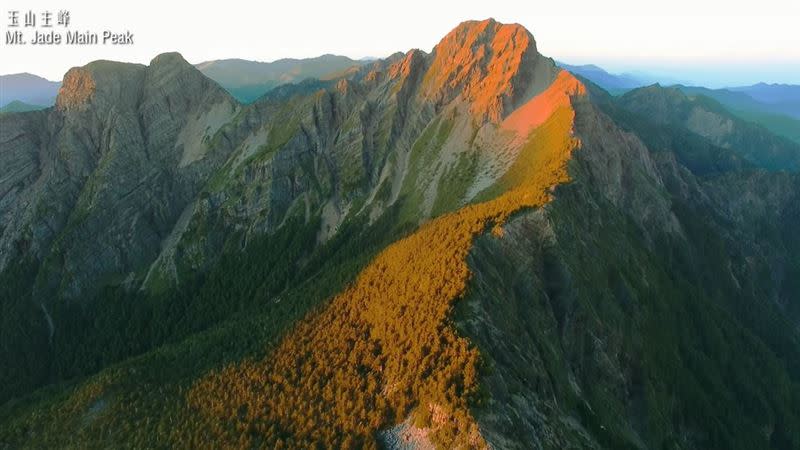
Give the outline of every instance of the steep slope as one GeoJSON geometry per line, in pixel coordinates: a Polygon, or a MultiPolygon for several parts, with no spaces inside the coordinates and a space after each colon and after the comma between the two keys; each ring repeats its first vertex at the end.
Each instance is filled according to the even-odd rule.
{"type": "Polygon", "coordinates": [[[760,125],[777,135],[790,139],[796,143],[800,143],[800,124],[797,115],[797,100],[793,98],[796,86],[788,85],[770,85],[763,83],[751,86],[714,89],[697,86],[682,85],[666,79],[660,79],[645,75],[639,76],[627,74],[611,74],[596,65],[571,65],[558,62],[559,66],[578,76],[586,79],[615,95],[621,95],[633,89],[645,86],[656,81],[663,85],[679,89],[688,96],[693,97],[701,95],[713,99],[725,107],[729,112],[743,120],[760,125]]]}
{"type": "Polygon", "coordinates": [[[61,327],[70,323],[51,311],[65,305],[63,299],[87,299],[107,285],[118,284],[146,269],[159,252],[161,242],[211,171],[225,160],[224,149],[212,148],[210,141],[220,126],[237,112],[239,106],[225,93],[176,54],[165,54],[154,59],[149,67],[100,61],[67,72],[54,109],[0,117],[1,160],[4,171],[0,183],[0,224],[0,265],[6,273],[25,273],[22,289],[5,292],[6,319],[14,323],[21,316],[41,315],[39,319],[21,320],[7,332],[4,349],[15,354],[26,353],[39,360],[33,373],[30,368],[3,373],[5,381],[14,379],[2,396],[14,395],[16,383],[37,385],[49,377],[61,327]],[[49,344],[33,344],[44,336],[49,344]]]}
{"type": "Polygon", "coordinates": [[[750,96],[746,88],[710,89],[702,87],[677,85],[676,87],[689,96],[701,95],[714,99],[735,115],[743,119],[763,126],[773,133],[790,139],[796,143],[800,143],[800,118],[788,114],[781,107],[781,103],[771,103],[764,101],[770,97],[760,100],[750,96]]]}
{"type": "Polygon", "coordinates": [[[800,423],[797,318],[798,292],[795,285],[797,238],[785,228],[796,214],[798,176],[737,169],[705,179],[684,168],[670,151],[651,152],[634,134],[623,132],[595,105],[577,103],[575,132],[582,144],[569,166],[573,182],[556,190],[554,201],[544,208],[519,215],[504,226],[503,238],[487,235],[479,238],[467,261],[474,274],[458,314],[459,329],[475,343],[491,369],[484,374],[488,401],[475,416],[486,440],[496,448],[793,448],[800,441],[795,424],[800,423]]]}
{"type": "Polygon", "coordinates": [[[467,401],[477,393],[477,353],[447,325],[452,302],[463,294],[469,274],[464,259],[474,237],[490,226],[498,227],[511,214],[523,208],[538,207],[548,200],[547,188],[567,180],[566,162],[577,143],[570,135],[573,116],[568,97],[580,93],[581,86],[573,79],[540,94],[553,108],[544,123],[533,115],[531,129],[521,134],[525,139],[525,165],[531,176],[510,182],[503,194],[493,200],[472,205],[429,222],[412,235],[388,247],[359,276],[356,282],[321,312],[310,316],[282,340],[275,352],[262,361],[231,366],[202,379],[188,392],[189,407],[198,412],[192,416],[208,434],[187,437],[191,446],[210,441],[244,444],[234,430],[249,426],[258,429],[267,446],[277,445],[288,434],[290,446],[375,446],[374,432],[413,411],[417,427],[429,428],[428,438],[442,446],[483,446],[481,435],[470,417],[467,401]],[[247,405],[247,416],[227,414],[237,410],[237,405],[247,405]],[[229,405],[223,406],[208,399],[231,398],[229,405]]]}
{"type": "MultiPolygon", "coordinates": [[[[134,271],[124,263],[90,286],[82,282],[96,273],[49,257],[41,265],[32,246],[19,246],[0,279],[3,360],[17,361],[2,393],[11,400],[0,407],[0,447],[355,447],[402,446],[525,448],[795,448],[800,441],[797,279],[797,175],[756,170],[730,149],[686,128],[685,121],[641,120],[635,108],[652,108],[667,118],[682,117],[684,102],[619,102],[589,83],[582,83],[537,52],[533,38],[523,27],[489,21],[461,23],[429,54],[416,50],[368,63],[345,79],[284,85],[210,126],[205,113],[172,115],[167,112],[201,109],[202,92],[226,106],[230,99],[193,69],[169,64],[195,95],[186,100],[166,82],[156,84],[167,109],[137,114],[144,123],[169,124],[163,162],[141,165],[190,178],[185,196],[134,271]],[[60,285],[98,289],[95,296],[41,298],[62,266],[60,285]],[[36,292],[26,282],[36,277],[36,292]]],[[[101,98],[146,98],[133,89],[115,90],[112,76],[87,67],[72,74],[57,109],[9,116],[15,137],[4,140],[3,155],[16,168],[3,186],[31,193],[40,160],[31,149],[47,149],[52,114],[107,117],[101,98]]],[[[153,68],[178,58],[166,54],[151,65],[114,67],[147,93],[153,68]]],[[[89,209],[83,224],[126,211],[104,202],[104,210],[89,209]]],[[[96,245],[67,227],[65,248],[96,245]]],[[[22,205],[12,194],[0,202],[9,211],[22,205]]],[[[114,187],[108,179],[91,193],[114,187]]]]}
{"type": "Polygon", "coordinates": [[[683,128],[707,139],[716,145],[733,150],[742,157],[758,166],[773,170],[784,170],[797,171],[800,166],[800,145],[783,138],[777,137],[761,127],[738,118],[724,109],[720,104],[709,98],[701,96],[690,98],[676,88],[663,88],[656,85],[629,91],[619,99],[621,106],[642,117],[646,117],[653,122],[683,128]]]}
{"type": "Polygon", "coordinates": [[[276,90],[244,110],[225,145],[230,144],[232,156],[194,205],[182,236],[159,259],[158,278],[174,284],[178,273],[212,265],[231,228],[250,236],[277,229],[290,217],[300,217],[305,222],[320,218],[319,242],[328,241],[346,220],[366,214],[372,222],[388,208],[400,204],[402,221],[413,224],[459,207],[499,177],[514,159],[517,147],[507,145],[511,135],[503,135],[488,118],[544,90],[554,80],[557,70],[550,60],[537,55],[533,39],[523,28],[486,21],[465,24],[446,37],[430,56],[416,50],[367,65],[350,79],[333,82],[309,82],[276,90]],[[464,85],[475,84],[487,66],[506,77],[487,81],[479,91],[482,98],[460,90],[464,85]],[[460,51],[477,66],[470,73],[460,64],[444,65],[443,60],[460,51]],[[205,231],[204,239],[198,242],[191,233],[202,227],[205,231]],[[180,262],[180,254],[192,255],[180,262]],[[190,260],[193,266],[180,268],[190,260]]]}
{"type": "MultiPolygon", "coordinates": [[[[502,181],[506,190],[482,195],[495,200],[467,208],[424,225],[420,231],[376,259],[354,286],[332,302],[326,313],[307,319],[317,334],[318,344],[332,345],[334,350],[351,340],[324,341],[331,331],[315,321],[345,326],[338,332],[347,336],[365,325],[386,350],[381,358],[393,371],[386,374],[407,383],[387,405],[389,415],[406,416],[423,395],[441,403],[441,409],[463,419],[458,423],[441,427],[440,443],[460,438],[468,413],[466,399],[476,380],[469,379],[456,395],[441,387],[465,364],[474,366],[474,355],[457,353],[449,360],[427,357],[428,370],[417,361],[403,362],[403,347],[394,348],[396,334],[415,336],[408,324],[381,322],[392,315],[380,314],[380,309],[399,307],[391,302],[370,307],[375,311],[354,324],[337,318],[371,298],[379,300],[390,286],[410,295],[408,305],[431,329],[425,351],[433,344],[443,356],[451,353],[450,344],[467,347],[446,325],[448,308],[466,279],[462,260],[473,236],[522,207],[540,205],[547,197],[547,187],[565,180],[564,163],[575,143],[570,138],[572,115],[567,96],[581,92],[580,84],[563,72],[560,76],[551,61],[538,56],[531,35],[519,26],[501,25],[491,21],[463,23],[429,55],[416,51],[372,64],[353,79],[332,85],[304,85],[281,89],[243,111],[219,142],[219,152],[230,152],[230,157],[188,210],[188,219],[173,230],[178,266],[198,260],[184,257],[187,248],[200,248],[210,268],[230,242],[255,239],[260,233],[273,232],[298,220],[322,225],[320,240],[336,239],[336,232],[329,233],[324,220],[333,220],[334,229],[347,224],[342,216],[369,217],[371,222],[399,208],[404,222],[415,224],[429,216],[431,210],[406,199],[420,194],[407,165],[417,157],[432,162],[430,175],[440,176],[454,163],[446,150],[466,141],[470,146],[457,151],[470,153],[477,159],[476,170],[460,182],[465,188],[450,200],[437,202],[440,210],[455,210],[499,179],[520,154],[543,170],[538,177],[502,181]],[[429,253],[433,260],[419,267],[420,273],[402,271],[423,252],[418,246],[431,241],[433,236],[442,236],[442,251],[429,253]],[[487,82],[462,73],[456,64],[444,65],[442,55],[461,54],[486,73],[487,82]],[[436,296],[419,305],[408,281],[427,277],[436,275],[430,282],[436,296]],[[372,286],[373,271],[388,263],[396,273],[384,286],[372,286]],[[456,94],[459,83],[477,83],[484,89],[468,97],[456,94]],[[510,123],[500,122],[516,104],[526,104],[510,123]],[[237,230],[216,248],[205,245],[231,230],[237,230]],[[329,207],[341,211],[335,219],[325,218],[329,207]],[[295,171],[287,187],[282,170],[295,171]],[[535,139],[528,135],[539,127],[547,131],[535,139]],[[434,271],[444,261],[452,264],[445,272],[434,271]],[[441,83],[442,95],[435,94],[431,84],[441,83]],[[437,132],[436,142],[431,142],[429,129],[437,132]],[[415,379],[428,379],[417,390],[415,379]],[[451,228],[463,228],[463,233],[449,234],[451,228]],[[515,63],[507,73],[500,70],[509,63],[515,63]],[[355,293],[366,288],[367,297],[355,293]],[[443,121],[455,124],[443,129],[443,121]],[[430,317],[425,311],[439,311],[430,317]],[[412,374],[405,367],[416,367],[412,374]]],[[[202,412],[190,415],[193,421],[219,413],[203,404],[203,397],[190,393],[189,406],[202,412]]],[[[195,388],[223,390],[232,379],[224,378],[220,385],[211,374],[195,388]]],[[[374,427],[387,425],[387,417],[374,419],[369,432],[359,431],[359,440],[374,443],[374,427]]],[[[284,340],[288,353],[277,349],[273,357],[281,361],[305,341],[284,340]]],[[[304,428],[281,422],[297,434],[296,439],[306,443],[321,438],[305,434],[304,428]]],[[[425,185],[421,196],[438,197],[437,185],[425,185]]],[[[329,439],[339,439],[334,427],[317,430],[329,439]]],[[[93,83],[78,80],[70,83],[80,93],[93,83]]],[[[198,430],[201,423],[187,423],[189,437],[198,430]]],[[[299,390],[288,405],[307,397],[299,390]]],[[[335,364],[331,368],[348,375],[350,369],[335,364]]],[[[376,396],[375,390],[350,394],[376,396]]],[[[339,425],[356,432],[346,420],[339,425]]],[[[273,366],[277,374],[284,370],[280,364],[273,366]]],[[[425,407],[415,413],[425,418],[425,407]]],[[[382,377],[381,384],[395,382],[382,377]]],[[[295,384],[287,377],[287,388],[295,384]]],[[[73,105],[71,96],[63,103],[73,105]]],[[[358,350],[352,356],[364,357],[358,350]]]]}
{"type": "Polygon", "coordinates": [[[20,308],[7,318],[26,317],[8,352],[30,354],[36,368],[21,368],[32,385],[93,370],[215,323],[256,300],[225,294],[236,306],[228,311],[209,294],[230,284],[225,278],[207,280],[206,275],[248,244],[281,245],[269,235],[294,236],[292,251],[270,277],[273,284],[262,294],[271,297],[290,287],[291,267],[303,268],[310,256],[351,222],[373,224],[390,211],[399,211],[398,231],[463,205],[496,180],[513,161],[521,144],[512,131],[499,129],[492,117],[533,95],[547,88],[556,76],[553,62],[537,55],[532,37],[523,28],[486,21],[466,24],[428,56],[416,50],[368,65],[350,80],[311,82],[280,88],[253,105],[242,108],[176,54],[161,55],[147,67],[100,61],[68,73],[56,109],[8,117],[4,125],[3,154],[10,177],[4,178],[2,260],[8,280],[23,272],[27,285],[4,293],[20,308]],[[446,66],[437,54],[459,53],[499,71],[508,61],[517,64],[483,87],[481,94],[496,92],[497,103],[454,95],[452,86],[436,97],[428,80],[476,82],[472,75],[464,78],[456,65],[446,66]],[[103,323],[108,331],[126,315],[148,316],[158,311],[159,320],[129,333],[135,344],[95,345],[90,324],[103,323]],[[155,297],[128,311],[129,296],[155,297]],[[474,48],[485,61],[467,54],[474,48]]]}
{"type": "Polygon", "coordinates": [[[26,170],[15,170],[10,173],[22,179],[5,179],[3,203],[4,229],[0,243],[0,267],[7,267],[12,259],[29,257],[44,262],[35,287],[45,295],[57,294],[71,297],[95,290],[100,279],[137,271],[158,252],[159,241],[169,230],[186,204],[197,192],[204,179],[227,156],[210,149],[209,142],[220,127],[236,114],[239,105],[176,54],[165,54],[154,59],[148,67],[99,61],[67,72],[54,109],[35,114],[4,118],[2,139],[6,168],[27,160],[26,170]]]}
{"type": "MultiPolygon", "coordinates": [[[[468,22],[449,33],[435,48],[430,66],[424,77],[422,94],[438,103],[448,103],[458,96],[469,102],[471,112],[480,119],[487,117],[493,121],[498,121],[517,106],[525,98],[531,98],[525,88],[535,89],[533,71],[538,55],[533,37],[522,26],[501,24],[493,21],[468,22]]],[[[548,79],[539,80],[539,90],[548,84],[548,79]]]]}
{"type": "Polygon", "coordinates": [[[732,110],[733,113],[745,120],[759,124],[775,134],[789,139],[796,143],[800,143],[800,119],[794,118],[784,115],[767,112],[763,112],[756,110],[732,110]]]}

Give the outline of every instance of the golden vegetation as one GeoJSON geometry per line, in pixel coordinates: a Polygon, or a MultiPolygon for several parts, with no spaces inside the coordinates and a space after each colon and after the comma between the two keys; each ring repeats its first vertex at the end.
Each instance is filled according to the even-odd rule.
{"type": "Polygon", "coordinates": [[[556,77],[551,86],[539,95],[535,96],[526,103],[515,110],[502,121],[501,129],[514,131],[518,137],[526,138],[532,130],[544,123],[553,113],[556,109],[570,106],[570,95],[585,95],[585,87],[573,76],[569,72],[562,70],[556,77]]]}
{"type": "Polygon", "coordinates": [[[477,448],[486,446],[468,407],[478,389],[477,370],[479,355],[466,339],[457,335],[448,318],[454,301],[463,295],[470,273],[465,260],[475,236],[494,225],[495,231],[513,213],[523,208],[540,206],[549,200],[548,188],[567,181],[566,162],[578,143],[571,135],[574,112],[568,104],[558,106],[548,120],[532,132],[525,149],[526,177],[514,177],[514,184],[493,200],[468,206],[424,224],[417,232],[385,249],[359,276],[352,286],[334,298],[324,309],[313,313],[290,330],[271,354],[261,360],[246,360],[209,373],[194,384],[186,396],[188,411],[180,416],[189,422],[175,427],[177,444],[182,447],[213,447],[376,448],[376,432],[412,415],[417,426],[428,428],[431,439],[440,446],[451,448],[477,448]]]}

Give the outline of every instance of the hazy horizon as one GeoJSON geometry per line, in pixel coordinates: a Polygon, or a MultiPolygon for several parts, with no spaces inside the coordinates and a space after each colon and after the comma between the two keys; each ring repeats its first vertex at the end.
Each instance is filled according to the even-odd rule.
{"type": "MultiPolygon", "coordinates": [[[[629,64],[612,62],[603,62],[588,60],[575,60],[553,57],[558,62],[570,65],[595,65],[613,75],[630,75],[638,78],[646,82],[659,82],[666,85],[678,84],[719,88],[747,86],[759,83],[774,84],[786,84],[799,85],[800,81],[794,74],[800,73],[800,64],[787,68],[783,66],[768,67],[757,74],[742,73],[729,65],[682,67],[650,66],[637,66],[629,64]],[[723,79],[721,74],[725,74],[728,79],[723,79]]],[[[63,75],[53,78],[28,70],[14,72],[0,73],[0,76],[11,75],[26,73],[42,77],[50,81],[61,81],[63,75]]],[[[334,54],[356,60],[363,58],[385,58],[390,55],[372,56],[368,55],[357,57],[348,55],[334,54]]],[[[244,58],[219,58],[219,60],[232,59],[243,59],[252,61],[269,63],[277,60],[263,61],[244,58]]],[[[214,60],[205,60],[201,61],[187,61],[194,65],[214,60]]],[[[148,64],[150,61],[120,61],[132,63],[148,64]]],[[[312,56],[303,56],[295,59],[315,58],[324,54],[312,56]]],[[[78,64],[69,67],[84,65],[78,64]]]]}
{"type": "Polygon", "coordinates": [[[524,6],[510,2],[461,1],[457,6],[412,0],[390,13],[371,2],[352,0],[337,3],[305,4],[246,5],[236,0],[225,2],[226,8],[187,8],[182,5],[144,0],[132,4],[94,5],[88,0],[73,0],[60,4],[35,1],[8,5],[3,10],[6,28],[8,11],[70,10],[71,18],[70,31],[130,30],[136,38],[133,46],[30,46],[0,45],[3,74],[27,72],[58,81],[69,68],[100,59],[147,64],[157,54],[177,50],[191,63],[234,58],[268,62],[284,58],[307,58],[329,53],[353,58],[380,57],[417,47],[428,52],[448,32],[463,20],[493,18],[499,21],[519,23],[532,31],[540,53],[569,64],[596,64],[611,73],[645,72],[650,76],[680,80],[687,83],[713,87],[749,85],[757,82],[800,84],[800,34],[794,29],[800,20],[800,3],[789,0],[763,0],[755,12],[748,3],[716,0],[699,4],[689,0],[675,0],[668,9],[629,0],[617,0],[600,5],[582,0],[574,0],[566,12],[562,5],[545,4],[524,6]]]}

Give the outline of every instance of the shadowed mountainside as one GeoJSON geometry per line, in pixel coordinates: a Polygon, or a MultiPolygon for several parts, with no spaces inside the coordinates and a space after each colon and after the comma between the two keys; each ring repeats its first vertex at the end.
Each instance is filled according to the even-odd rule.
{"type": "Polygon", "coordinates": [[[726,110],[717,102],[707,97],[701,96],[690,98],[676,88],[665,88],[656,85],[648,87],[636,89],[624,94],[619,100],[622,107],[639,116],[648,118],[651,122],[682,128],[705,138],[714,144],[733,151],[746,160],[758,166],[773,170],[782,169],[796,171],[800,168],[800,145],[787,139],[773,135],[767,129],[740,119],[726,110]]]}
{"type": "Polygon", "coordinates": [[[214,447],[611,448],[796,448],[800,443],[800,300],[797,224],[800,187],[791,146],[761,129],[750,130],[712,105],[660,87],[647,87],[617,99],[588,81],[580,81],[537,52],[533,36],[522,27],[489,20],[465,22],[449,33],[429,54],[416,50],[363,64],[343,78],[282,85],[244,106],[176,54],[159,55],[147,66],[98,61],[67,73],[54,109],[0,116],[0,306],[0,359],[14,362],[1,374],[0,447],[214,447]]]}

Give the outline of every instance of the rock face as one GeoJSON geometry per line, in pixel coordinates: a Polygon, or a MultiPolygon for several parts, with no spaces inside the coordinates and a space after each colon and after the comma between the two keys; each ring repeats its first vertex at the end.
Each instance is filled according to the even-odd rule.
{"type": "Polygon", "coordinates": [[[105,280],[120,280],[140,269],[157,255],[161,239],[168,234],[180,214],[215,168],[222,163],[227,155],[209,147],[210,140],[223,122],[230,120],[240,107],[231,98],[176,54],[166,54],[154,59],[148,67],[100,61],[68,71],[53,110],[3,118],[3,167],[26,167],[9,172],[3,183],[3,233],[0,242],[0,267],[7,267],[12,260],[29,258],[43,263],[35,288],[42,296],[61,295],[71,298],[94,290],[105,280]],[[192,140],[182,136],[180,131],[193,126],[192,140]],[[203,155],[185,164],[183,153],[203,155]]]}
{"type": "MultiPolygon", "coordinates": [[[[52,446],[66,431],[75,447],[126,444],[146,448],[186,436],[161,435],[175,412],[186,408],[183,391],[211,369],[263,352],[295,321],[347,283],[382,248],[430,220],[497,197],[531,171],[527,141],[550,142],[536,131],[555,113],[574,110],[573,139],[580,143],[569,164],[570,184],[555,189],[548,207],[521,211],[500,228],[480,236],[469,253],[469,285],[453,319],[487,362],[473,413],[483,440],[495,448],[796,448],[800,443],[800,353],[796,329],[800,323],[800,244],[795,229],[800,214],[797,148],[733,118],[713,104],[658,87],[642,88],[617,99],[561,70],[538,52],[532,35],[520,26],[490,20],[460,24],[428,54],[416,49],[366,64],[332,81],[308,80],[278,87],[248,106],[240,104],[176,53],[159,55],[147,66],[100,61],[67,72],[55,108],[0,117],[0,277],[22,280],[16,292],[1,285],[0,359],[29,358],[0,378],[0,403],[44,384],[109,368],[68,394],[31,407],[32,414],[0,411],[12,426],[0,426],[0,445],[52,446]],[[41,411],[93,411],[103,404],[115,413],[68,417],[41,411]],[[95,330],[119,321],[108,338],[95,330]]],[[[423,426],[398,416],[399,425],[379,432],[388,445],[434,445],[423,426]]],[[[247,406],[235,405],[233,421],[248,415],[247,406]]]]}
{"type": "MultiPolygon", "coordinates": [[[[480,22],[465,22],[448,34],[434,49],[429,69],[425,76],[423,94],[439,103],[448,103],[458,96],[468,102],[472,113],[481,118],[486,117],[495,123],[514,109],[527,94],[526,90],[533,85],[534,69],[539,56],[533,36],[523,27],[517,24],[507,25],[490,19],[480,22]]],[[[541,86],[549,85],[550,80],[538,80],[541,86]]]]}
{"type": "Polygon", "coordinates": [[[89,71],[83,68],[72,68],[65,76],[59,91],[56,101],[56,106],[60,111],[65,111],[87,105],[96,88],[96,84],[92,75],[89,71]]]}
{"type": "Polygon", "coordinates": [[[657,85],[632,90],[621,97],[620,102],[622,107],[639,116],[648,118],[656,123],[684,129],[688,132],[701,136],[715,145],[728,149],[754,165],[772,170],[786,170],[797,172],[800,168],[800,145],[785,138],[774,135],[761,126],[745,121],[728,112],[716,101],[704,96],[689,97],[677,88],[664,88],[657,85]]]}
{"type": "Polygon", "coordinates": [[[270,232],[293,216],[302,215],[305,221],[320,217],[319,242],[330,240],[345,220],[366,212],[373,221],[402,198],[407,220],[415,222],[464,204],[492,182],[512,160],[511,156],[489,150],[509,140],[495,127],[515,105],[535,96],[552,84],[558,71],[550,60],[538,55],[532,36],[520,26],[508,26],[489,20],[463,23],[447,36],[430,55],[414,50],[363,66],[352,78],[334,82],[309,82],[277,89],[243,111],[235,126],[230,126],[225,143],[232,155],[214,184],[196,204],[187,227],[208,229],[208,224],[224,225],[198,241],[191,239],[177,239],[165,251],[158,264],[173,273],[198,270],[213,264],[230,228],[251,235],[270,232]],[[453,177],[459,177],[456,193],[442,193],[440,187],[453,177]],[[456,55],[472,66],[445,64],[456,55]],[[486,81],[497,73],[501,74],[497,80],[486,81]]]}
{"type": "Polygon", "coordinates": [[[781,448],[790,432],[785,424],[798,421],[797,411],[761,423],[739,399],[723,407],[719,392],[732,387],[729,380],[713,387],[717,375],[726,380],[754,364],[789,364],[789,373],[754,376],[746,388],[761,392],[769,410],[784,412],[780,395],[771,391],[772,378],[789,390],[798,359],[797,335],[799,290],[791,279],[796,276],[798,240],[789,229],[797,214],[798,176],[788,174],[746,170],[705,178],[680,165],[673,153],[652,152],[635,135],[622,131],[600,108],[584,102],[577,107],[576,134],[583,142],[572,163],[573,184],[558,188],[553,202],[543,209],[522,214],[505,226],[502,238],[488,234],[478,239],[469,260],[474,276],[460,315],[462,331],[476,343],[492,369],[486,379],[489,402],[478,415],[483,435],[494,448],[658,448],[677,438],[687,448],[740,447],[729,427],[744,431],[762,446],[781,448]],[[711,426],[700,411],[692,411],[678,403],[656,401],[653,397],[686,399],[690,391],[707,392],[715,408],[730,409],[711,426]],[[698,343],[707,332],[730,336],[730,341],[720,346],[698,343]],[[755,353],[736,349],[735,344],[749,348],[752,335],[771,346],[755,353]],[[651,360],[642,355],[654,351],[675,353],[680,361],[651,360]],[[770,328],[783,326],[791,345],[777,344],[770,328]],[[703,358],[703,377],[696,377],[694,358],[703,358]],[[755,318],[761,314],[784,316],[779,319],[755,318]],[[680,417],[677,422],[661,422],[661,417],[680,417]],[[677,285],[693,288],[677,295],[677,285]],[[759,426],[769,430],[759,441],[759,426]],[[688,324],[683,311],[696,315],[688,324]],[[727,319],[715,318],[719,309],[727,319]]]}

